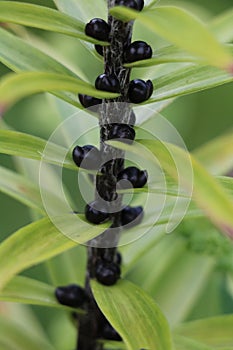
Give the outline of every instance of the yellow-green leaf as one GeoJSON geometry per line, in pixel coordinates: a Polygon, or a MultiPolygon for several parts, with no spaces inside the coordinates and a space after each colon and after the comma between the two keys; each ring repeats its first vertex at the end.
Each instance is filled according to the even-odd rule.
{"type": "Polygon", "coordinates": [[[202,59],[205,63],[231,71],[232,69],[233,59],[228,51],[218,41],[203,23],[197,18],[187,11],[177,7],[169,6],[164,6],[162,7],[150,8],[140,13],[125,7],[115,7],[111,9],[111,14],[116,17],[127,21],[135,19],[156,34],[157,34],[179,47],[192,54],[202,59]]]}
{"type": "Polygon", "coordinates": [[[34,265],[44,261],[75,246],[75,245],[84,243],[102,233],[108,224],[97,226],[99,225],[91,225],[84,221],[84,217],[70,214],[59,217],[53,219],[56,224],[56,226],[47,218],[40,220],[20,229],[0,244],[0,290],[18,273],[34,265]]]}
{"type": "Polygon", "coordinates": [[[119,148],[130,151],[138,155],[149,160],[156,165],[158,160],[165,171],[178,182],[181,188],[186,189],[190,194],[190,188],[193,188],[193,195],[194,199],[198,205],[212,221],[214,223],[223,231],[233,238],[233,205],[232,201],[224,189],[202,166],[195,158],[177,146],[170,144],[152,140],[141,140],[131,146],[117,141],[108,141],[108,143],[119,148]],[[190,169],[187,168],[187,160],[191,164],[194,176],[193,181],[190,177],[190,169]],[[177,172],[177,164],[179,164],[179,172],[177,172]]]}
{"type": "Polygon", "coordinates": [[[13,302],[25,304],[36,305],[63,309],[70,310],[70,308],[65,306],[58,303],[55,297],[55,287],[54,287],[43,282],[38,281],[27,277],[21,276],[16,276],[8,283],[0,293],[0,301],[13,302]]]}
{"type": "MultiPolygon", "coordinates": [[[[33,27],[55,32],[72,36],[77,37],[81,39],[95,43],[99,41],[85,35],[85,30],[84,32],[85,25],[84,23],[70,16],[56,10],[46,7],[27,3],[23,3],[11,1],[0,1],[0,22],[15,23],[20,24],[26,26],[33,27]]],[[[101,42],[103,45],[107,43],[101,42]]]]}
{"type": "Polygon", "coordinates": [[[225,175],[233,169],[233,131],[229,131],[228,133],[221,135],[214,139],[201,146],[193,152],[194,156],[202,163],[205,168],[213,174],[218,175],[225,175]]]}
{"type": "Polygon", "coordinates": [[[49,163],[65,167],[70,169],[77,170],[77,168],[74,163],[71,155],[66,148],[52,143],[47,144],[47,141],[37,137],[31,135],[9,130],[0,130],[0,153],[27,158],[38,160],[42,160],[49,163]],[[44,154],[44,150],[46,146],[46,157],[44,154]]]}
{"type": "Polygon", "coordinates": [[[163,314],[152,298],[148,295],[139,287],[125,280],[121,280],[115,285],[111,287],[107,287],[100,284],[93,280],[91,284],[94,295],[95,298],[99,307],[109,321],[122,337],[127,349],[128,350],[144,349],[163,350],[172,350],[172,343],[171,336],[168,324],[163,314]]]}
{"type": "Polygon", "coordinates": [[[44,72],[25,72],[23,73],[13,74],[11,73],[3,78],[0,82],[0,105],[4,107],[15,102],[20,99],[31,95],[36,93],[45,92],[57,92],[66,91],[76,93],[81,93],[93,96],[99,98],[113,98],[119,96],[119,94],[106,92],[95,89],[93,86],[77,78],[71,77],[70,76],[61,74],[44,72]]]}
{"type": "Polygon", "coordinates": [[[232,335],[233,321],[233,315],[226,315],[194,321],[182,324],[175,329],[175,334],[182,336],[187,337],[199,342],[199,341],[213,348],[222,348],[233,347],[233,339],[232,335]]]}

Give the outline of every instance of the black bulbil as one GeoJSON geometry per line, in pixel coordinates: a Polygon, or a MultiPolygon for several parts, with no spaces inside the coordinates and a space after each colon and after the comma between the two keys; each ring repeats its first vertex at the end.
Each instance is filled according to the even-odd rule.
{"type": "Polygon", "coordinates": [[[120,84],[118,79],[116,75],[114,74],[110,74],[110,75],[103,73],[96,78],[95,85],[96,89],[116,93],[120,92],[120,84]]]}
{"type": "Polygon", "coordinates": [[[133,166],[125,169],[119,173],[117,180],[122,182],[121,183],[120,187],[125,189],[130,187],[129,182],[130,182],[132,187],[137,188],[141,188],[146,184],[148,175],[147,172],[148,171],[138,169],[137,167],[133,167],[133,166]],[[127,180],[125,181],[121,181],[122,180],[127,180]]]}
{"type": "Polygon", "coordinates": [[[73,149],[72,156],[74,161],[77,166],[88,170],[93,170],[98,169],[100,162],[100,151],[95,147],[91,145],[86,145],[84,146],[77,146],[73,149]]]}
{"type": "Polygon", "coordinates": [[[114,285],[120,277],[121,270],[120,269],[119,265],[116,264],[112,262],[111,263],[106,261],[101,260],[99,261],[98,261],[96,265],[96,269],[95,273],[97,281],[104,285],[109,286],[114,285]]]}
{"type": "Polygon", "coordinates": [[[127,64],[128,63],[134,62],[140,60],[148,59],[152,57],[152,49],[150,45],[143,41],[136,41],[132,43],[126,48],[126,49],[124,53],[124,60],[127,64]]]}
{"type": "Polygon", "coordinates": [[[56,288],[55,293],[56,298],[60,304],[67,306],[73,307],[75,308],[82,307],[84,303],[88,301],[88,297],[84,289],[77,285],[73,284],[71,285],[59,287],[56,288]]]}
{"type": "Polygon", "coordinates": [[[130,82],[128,90],[128,94],[129,100],[133,103],[140,103],[145,101],[149,99],[151,96],[153,92],[153,85],[151,81],[151,80],[144,81],[144,80],[139,79],[135,79],[130,82]]]}
{"type": "Polygon", "coordinates": [[[95,18],[90,21],[90,22],[86,24],[85,29],[85,33],[86,35],[98,40],[103,41],[108,41],[111,28],[110,28],[109,24],[102,19],[100,18],[95,18]]]}
{"type": "Polygon", "coordinates": [[[85,216],[88,221],[94,224],[100,224],[106,221],[109,217],[109,215],[106,207],[102,207],[98,201],[94,201],[86,205],[85,210],[85,216]]]}

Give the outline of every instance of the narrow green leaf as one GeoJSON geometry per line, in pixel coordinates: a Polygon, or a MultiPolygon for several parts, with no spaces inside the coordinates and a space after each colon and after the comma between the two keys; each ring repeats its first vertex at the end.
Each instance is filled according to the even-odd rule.
{"type": "MultiPolygon", "coordinates": [[[[68,35],[72,36],[94,43],[98,43],[99,41],[85,35],[84,28],[85,28],[85,24],[72,17],[50,8],[27,3],[23,3],[11,1],[0,1],[0,22],[14,23],[26,26],[33,27],[46,30],[68,35]]],[[[100,42],[102,45],[107,44],[104,42],[100,42]]]]}
{"type": "Polygon", "coordinates": [[[221,230],[225,232],[231,237],[233,237],[233,204],[230,198],[221,186],[201,165],[195,158],[177,146],[170,144],[152,140],[141,140],[132,146],[114,141],[108,141],[108,143],[121,149],[130,151],[148,160],[156,165],[158,160],[165,171],[179,183],[180,187],[189,191],[190,194],[190,188],[193,187],[193,197],[196,202],[205,213],[221,230]],[[194,177],[192,182],[189,171],[185,165],[189,161],[193,170],[194,177]],[[177,166],[179,163],[179,173],[177,173],[177,166]]]}
{"type": "Polygon", "coordinates": [[[233,345],[232,329],[233,325],[233,315],[223,315],[225,316],[220,316],[212,318],[200,320],[189,322],[179,326],[175,330],[175,334],[187,337],[197,341],[199,341],[209,346],[214,347],[232,347],[233,345]]]}
{"type": "Polygon", "coordinates": [[[6,130],[0,130],[0,153],[27,158],[38,160],[42,160],[49,163],[54,164],[65,167],[70,169],[77,170],[77,168],[72,160],[71,154],[63,147],[52,143],[47,144],[47,141],[35,136],[14,131],[6,130]],[[46,156],[43,154],[46,146],[46,156]]]}
{"type": "Polygon", "coordinates": [[[145,285],[146,289],[155,299],[161,307],[168,319],[171,327],[180,323],[187,317],[200,296],[205,287],[207,288],[208,278],[211,276],[215,266],[215,262],[212,257],[202,256],[195,253],[191,253],[185,250],[173,262],[164,272],[160,279],[156,281],[156,273],[153,281],[153,272],[147,274],[151,277],[149,283],[145,285]]]}
{"type": "Polygon", "coordinates": [[[208,66],[192,65],[187,65],[171,73],[159,77],[153,81],[154,88],[154,92],[152,96],[147,102],[150,103],[162,100],[180,96],[193,93],[228,83],[233,82],[233,76],[229,74],[224,71],[217,68],[208,66]]]}
{"type": "Polygon", "coordinates": [[[233,7],[232,9],[228,9],[228,10],[213,18],[209,26],[209,27],[214,34],[220,41],[225,42],[231,42],[233,39],[233,25],[232,27],[233,19],[233,7]]]}
{"type": "Polygon", "coordinates": [[[119,94],[106,92],[95,89],[93,86],[77,78],[74,78],[66,75],[54,73],[40,72],[27,72],[23,73],[13,74],[11,73],[3,78],[0,83],[0,103],[3,107],[13,103],[22,98],[36,93],[54,91],[67,91],[75,93],[82,93],[93,96],[99,98],[113,98],[119,96],[119,94]]]}
{"type": "MultiPolygon", "coordinates": [[[[197,342],[189,338],[184,337],[175,335],[174,337],[175,349],[180,350],[213,350],[212,348],[206,345],[199,342],[197,342]]],[[[224,350],[223,348],[222,350],[224,350]]],[[[225,350],[227,350],[226,348],[225,350]]]]}
{"type": "Polygon", "coordinates": [[[47,350],[55,350],[54,347],[37,334],[28,331],[27,328],[22,325],[18,322],[11,320],[1,315],[0,318],[0,330],[1,328],[0,337],[0,343],[4,344],[4,347],[1,349],[20,350],[42,350],[40,349],[47,350]]]}
{"type": "Polygon", "coordinates": [[[148,349],[168,350],[172,349],[172,343],[171,336],[168,324],[165,318],[160,310],[153,300],[140,288],[133,284],[124,280],[122,280],[112,287],[107,287],[100,284],[95,281],[92,281],[91,286],[97,303],[101,310],[109,321],[122,337],[127,349],[134,350],[143,348],[148,349]]]}
{"type": "Polygon", "coordinates": [[[137,68],[138,67],[148,67],[152,66],[166,63],[187,62],[196,62],[197,58],[196,57],[192,55],[187,53],[181,49],[176,47],[172,45],[169,45],[156,50],[152,58],[150,59],[141,60],[130,63],[125,63],[124,66],[127,67],[137,68]]]}
{"type": "Polygon", "coordinates": [[[233,131],[229,131],[229,132],[218,137],[210,141],[196,149],[193,154],[203,165],[207,170],[216,175],[225,175],[232,170],[233,166],[233,131]]]}
{"type": "Polygon", "coordinates": [[[76,75],[67,68],[57,61],[51,57],[27,43],[22,39],[17,37],[4,29],[0,28],[0,61],[12,70],[17,72],[24,71],[36,71],[51,72],[65,74],[75,77],[76,75]]]}
{"type": "Polygon", "coordinates": [[[132,20],[137,19],[142,24],[156,34],[161,36],[172,43],[188,52],[201,58],[205,63],[231,71],[233,59],[228,51],[217,40],[202,22],[187,11],[177,7],[167,6],[157,7],[154,9],[149,8],[141,13],[135,11],[124,7],[116,7],[111,10],[111,14],[123,20],[132,20]]]}
{"type": "MultiPolygon", "coordinates": [[[[69,75],[75,77],[76,75],[71,71],[63,65],[51,57],[27,43],[21,39],[1,28],[0,29],[0,61],[5,65],[15,72],[28,71],[38,71],[60,73],[69,75]]],[[[77,100],[77,94],[68,93],[62,92],[57,92],[55,95],[72,104],[79,107],[81,106],[77,100]]]]}
{"type": "Polygon", "coordinates": [[[25,304],[45,306],[48,307],[58,308],[66,310],[70,310],[70,308],[65,306],[58,303],[55,297],[55,287],[42,282],[25,277],[21,276],[16,276],[8,283],[0,293],[0,301],[13,302],[25,304]]]}
{"type": "Polygon", "coordinates": [[[0,244],[0,290],[18,273],[34,265],[44,261],[54,256],[75,246],[75,245],[84,243],[102,233],[108,225],[95,226],[91,225],[84,221],[84,217],[70,214],[55,218],[53,218],[56,226],[48,219],[46,218],[33,223],[20,229],[0,244]]]}
{"type": "Polygon", "coordinates": [[[94,18],[107,18],[107,5],[105,1],[103,0],[96,0],[93,2],[88,1],[64,0],[53,0],[55,4],[59,10],[72,16],[84,22],[85,23],[91,19],[94,18]]]}
{"type": "Polygon", "coordinates": [[[17,200],[30,207],[39,210],[44,215],[44,209],[41,200],[40,193],[36,186],[24,177],[12,171],[0,166],[0,191],[6,194],[11,196],[17,200]]]}
{"type": "MultiPolygon", "coordinates": [[[[156,51],[151,59],[140,60],[135,62],[123,64],[125,65],[125,67],[135,68],[155,66],[166,63],[180,63],[184,62],[185,63],[187,62],[200,63],[200,59],[199,59],[191,54],[189,54],[183,50],[175,46],[171,45],[160,48],[156,51]]],[[[229,51],[233,52],[233,46],[231,45],[225,45],[226,49],[231,50],[229,51]]]]}

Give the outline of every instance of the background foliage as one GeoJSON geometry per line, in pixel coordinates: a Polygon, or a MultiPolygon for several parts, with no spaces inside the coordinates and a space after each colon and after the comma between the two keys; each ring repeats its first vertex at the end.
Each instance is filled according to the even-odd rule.
{"type": "MultiPolygon", "coordinates": [[[[0,303],[0,345],[5,349],[51,349],[66,350],[74,348],[76,329],[71,325],[69,313],[57,304],[53,295],[53,286],[75,282],[83,284],[85,267],[85,247],[76,247],[54,258],[57,253],[71,248],[72,244],[61,237],[57,248],[52,242],[53,250],[49,248],[49,243],[57,240],[56,233],[45,219],[25,229],[22,227],[42,217],[43,211],[37,184],[38,161],[16,157],[25,153],[3,129],[14,129],[46,140],[60,122],[76,111],[77,99],[73,92],[78,91],[78,85],[74,85],[71,96],[60,92],[58,96],[69,100],[69,104],[51,94],[43,93],[27,97],[16,102],[4,115],[1,125],[0,145],[1,153],[0,182],[1,228],[0,238],[1,243],[14,232],[22,228],[17,234],[21,241],[25,238],[34,250],[31,257],[24,249],[17,255],[20,248],[17,236],[0,246],[0,259],[5,267],[0,270],[0,283],[21,271],[21,276],[14,277],[0,295],[0,300],[31,304],[35,306],[6,303],[0,303]],[[44,233],[39,241],[35,239],[40,232],[44,233]],[[12,142],[6,151],[6,140],[12,142]],[[14,264],[19,255],[19,264],[14,264]],[[38,250],[43,246],[43,254],[38,250]]],[[[154,238],[146,238],[122,248],[124,278],[138,285],[150,295],[148,304],[154,299],[167,318],[173,331],[173,340],[177,349],[233,349],[232,327],[233,323],[233,261],[232,242],[220,233],[216,227],[197,213],[195,207],[189,210],[190,216],[170,235],[164,235],[163,230],[154,238]]],[[[233,137],[232,125],[233,103],[232,97],[233,82],[224,85],[184,96],[179,97],[162,109],[162,114],[177,128],[189,149],[211,173],[220,176],[220,184],[224,186],[229,196],[228,217],[230,222],[233,188],[230,174],[233,168],[233,137]],[[210,140],[214,140],[210,146],[201,147],[210,140]]],[[[76,38],[53,32],[10,24],[8,30],[65,65],[66,69],[51,61],[46,70],[53,73],[76,75],[89,84],[80,88],[88,92],[96,77],[103,69],[102,60],[90,51],[91,46],[85,44],[76,38]]],[[[212,23],[211,29],[222,42],[233,43],[232,20],[228,26],[214,19],[226,10],[230,19],[233,12],[231,0],[191,1],[161,0],[159,4],[177,5],[195,14],[206,23],[212,23]]],[[[133,74],[154,79],[161,94],[170,93],[167,97],[173,97],[175,89],[179,88],[183,81],[179,72],[171,76],[171,70],[183,69],[182,64],[175,62],[177,57],[193,57],[191,53],[167,51],[160,54],[173,62],[168,65],[134,68],[133,74]],[[170,81],[159,77],[167,73],[170,81]]],[[[94,288],[98,304],[107,306],[106,313],[121,334],[129,349],[139,346],[149,348],[151,344],[145,344],[135,338],[135,343],[123,332],[124,326],[113,313],[115,296],[121,296],[126,305],[129,301],[126,291],[134,291],[129,282],[123,281],[118,293],[115,289],[106,291],[96,284],[94,288]],[[103,304],[102,298],[109,301],[103,304]]],[[[18,51],[18,56],[12,51],[10,64],[6,64],[4,57],[7,40],[0,32],[1,77],[8,74],[16,65],[16,70],[33,70],[29,65],[40,64],[38,53],[30,50],[24,55],[18,51]]],[[[136,21],[134,37],[148,41],[155,51],[169,43],[136,21]]],[[[69,192],[75,194],[72,199],[77,210],[82,210],[83,204],[77,189],[73,190],[76,179],[74,172],[70,170],[72,163],[69,158],[63,178],[69,192]]],[[[91,8],[86,1],[79,1],[82,12],[69,12],[84,22],[94,17],[96,8],[91,8]]],[[[164,336],[159,340],[155,337],[159,349],[169,349],[169,337],[166,322],[158,321],[157,329],[163,328],[164,336]]],[[[64,9],[68,1],[34,1],[27,2],[55,8],[55,3],[64,9]]],[[[56,181],[51,167],[47,186],[54,189],[50,193],[52,200],[56,202],[56,181]]],[[[102,228],[87,231],[83,224],[82,232],[91,236],[100,233],[102,228]]],[[[43,146],[38,139],[33,139],[30,148],[33,154],[33,145],[37,148],[43,146]]],[[[61,150],[55,146],[54,152],[58,165],[61,150]]],[[[222,71],[219,78],[227,81],[232,79],[222,71]]],[[[211,67],[209,75],[217,77],[216,68],[211,67]]],[[[109,348],[125,348],[112,343],[105,346],[109,348]]],[[[135,309],[139,308],[146,298],[141,297],[135,309]]],[[[211,186],[209,204],[214,203],[217,196],[211,197],[211,186]]],[[[221,216],[220,199],[216,214],[221,216]]],[[[7,91],[5,87],[1,91],[2,100],[7,91]]],[[[18,50],[15,42],[11,50],[18,50]]],[[[17,96],[19,85],[14,85],[17,96]]],[[[197,192],[198,199],[204,193],[197,192]]],[[[27,144],[24,138],[20,145],[27,144]]],[[[201,73],[196,80],[200,83],[201,73]]],[[[12,92],[11,84],[8,91],[12,92]]]]}

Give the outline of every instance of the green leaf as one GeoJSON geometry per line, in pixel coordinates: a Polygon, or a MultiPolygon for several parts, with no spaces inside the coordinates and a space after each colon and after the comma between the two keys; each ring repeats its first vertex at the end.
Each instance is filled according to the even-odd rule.
{"type": "Polygon", "coordinates": [[[40,220],[20,229],[0,244],[0,290],[18,273],[34,265],[44,261],[75,246],[75,245],[84,243],[102,233],[108,224],[97,226],[98,225],[93,226],[84,221],[84,217],[70,214],[55,218],[53,220],[56,226],[47,218],[40,220]]]}
{"type": "Polygon", "coordinates": [[[70,15],[86,23],[88,21],[93,18],[104,18],[104,16],[107,20],[107,9],[106,2],[103,0],[96,0],[93,2],[88,1],[64,0],[53,0],[55,4],[59,10],[70,15]]]}
{"type": "Polygon", "coordinates": [[[116,17],[126,21],[135,19],[149,29],[154,33],[159,35],[179,47],[190,53],[199,57],[204,62],[211,65],[231,71],[231,69],[233,60],[229,52],[217,40],[202,22],[191,14],[181,8],[169,6],[164,6],[162,7],[157,7],[153,9],[150,8],[140,13],[124,7],[116,7],[111,10],[111,14],[116,17]]]}
{"type": "Polygon", "coordinates": [[[148,67],[166,63],[187,62],[193,62],[198,61],[196,57],[192,55],[187,53],[181,49],[171,45],[157,49],[152,58],[150,59],[141,60],[130,63],[125,63],[124,66],[127,67],[137,68],[138,67],[148,67]]]}
{"type": "MultiPolygon", "coordinates": [[[[0,29],[0,61],[5,65],[15,72],[28,71],[38,71],[60,73],[69,75],[75,77],[76,75],[71,71],[60,63],[51,57],[27,43],[21,39],[1,28],[0,29]]],[[[68,94],[64,92],[57,92],[55,95],[72,104],[79,107],[81,106],[77,101],[77,94],[68,94]]]]}
{"type": "Polygon", "coordinates": [[[177,146],[170,144],[152,140],[141,140],[131,146],[117,141],[108,141],[108,144],[126,150],[130,151],[148,160],[157,167],[157,159],[158,159],[163,169],[173,178],[177,181],[182,189],[187,190],[189,194],[192,187],[193,189],[193,197],[198,205],[212,221],[216,225],[223,231],[227,233],[231,237],[233,237],[233,204],[230,198],[221,186],[201,165],[195,158],[177,146]],[[194,178],[190,180],[190,173],[187,164],[192,166],[194,178]],[[177,167],[179,164],[178,173],[177,171],[177,167]]]}
{"type": "Polygon", "coordinates": [[[65,306],[58,303],[55,297],[55,287],[42,282],[25,277],[21,276],[16,276],[8,283],[0,293],[0,301],[13,302],[25,304],[45,306],[48,307],[58,308],[66,310],[70,310],[70,308],[65,306]]]}
{"type": "Polygon", "coordinates": [[[196,149],[193,154],[203,165],[207,170],[216,175],[225,175],[232,170],[233,166],[233,131],[229,131],[229,132],[218,137],[210,141],[196,149]]]}
{"type": "Polygon", "coordinates": [[[40,349],[47,350],[55,350],[52,345],[51,345],[41,337],[37,334],[28,331],[27,328],[22,325],[18,322],[14,321],[0,315],[0,330],[1,328],[0,337],[0,344],[4,344],[4,347],[1,348],[5,350],[11,349],[9,350],[42,350],[40,349]]]}
{"type": "Polygon", "coordinates": [[[46,30],[68,35],[72,36],[94,43],[101,43],[103,46],[107,42],[102,42],[85,35],[85,24],[72,17],[50,8],[27,3],[23,3],[11,1],[0,1],[0,22],[14,23],[26,26],[33,27],[46,30]]]}
{"type": "Polygon", "coordinates": [[[12,197],[26,205],[32,208],[39,210],[44,215],[44,208],[43,208],[39,190],[34,184],[24,177],[12,171],[0,166],[0,191],[12,197]]]}
{"type": "Polygon", "coordinates": [[[175,334],[190,338],[194,340],[199,341],[209,346],[214,347],[232,347],[233,345],[232,329],[233,325],[233,315],[226,315],[222,316],[217,317],[200,320],[189,322],[179,326],[175,330],[175,334]]]}
{"type": "Polygon", "coordinates": [[[91,284],[94,295],[98,305],[108,320],[122,337],[127,349],[132,350],[144,348],[147,349],[170,350],[172,349],[172,343],[171,336],[168,324],[162,313],[154,301],[139,287],[125,280],[121,280],[115,285],[111,287],[107,287],[100,284],[93,280],[91,284]]]}
{"type": "MultiPolygon", "coordinates": [[[[212,348],[206,345],[199,342],[197,342],[189,338],[178,336],[174,336],[175,349],[180,350],[213,350],[212,348]]],[[[224,350],[223,348],[222,350],[224,350]]],[[[226,348],[225,350],[227,350],[226,348]]],[[[228,350],[230,350],[229,348],[228,350]]]]}
{"type": "Polygon", "coordinates": [[[231,42],[233,39],[233,25],[232,27],[233,19],[233,9],[228,8],[228,10],[213,18],[209,26],[210,29],[219,40],[223,42],[231,42]]]}
{"type": "Polygon", "coordinates": [[[171,73],[159,77],[153,81],[154,88],[154,92],[151,98],[147,103],[150,103],[171,98],[193,93],[228,83],[233,82],[233,76],[229,74],[224,71],[214,67],[207,66],[191,65],[187,65],[171,73]]]}
{"type": "Polygon", "coordinates": [[[75,77],[76,75],[71,71],[60,63],[51,57],[27,43],[23,40],[10,33],[4,29],[0,28],[0,61],[12,70],[17,72],[24,71],[36,71],[51,72],[65,74],[75,77]]]}
{"type": "Polygon", "coordinates": [[[68,150],[61,146],[51,143],[47,144],[47,141],[37,137],[22,133],[8,130],[0,130],[0,153],[27,158],[38,160],[42,160],[49,163],[54,164],[65,167],[71,169],[76,170],[78,169],[73,162],[71,154],[68,154],[68,157],[66,157],[68,150]],[[46,146],[46,156],[44,153],[46,146]]]}
{"type": "Polygon", "coordinates": [[[3,78],[0,82],[0,103],[2,106],[6,106],[15,102],[20,99],[33,94],[36,93],[54,91],[52,92],[61,91],[67,91],[75,93],[82,93],[93,96],[99,98],[113,98],[119,96],[119,94],[101,91],[96,89],[91,85],[77,78],[71,77],[67,75],[59,74],[55,73],[39,72],[27,72],[23,73],[13,74],[11,73],[3,78]]]}
{"type": "Polygon", "coordinates": [[[157,273],[148,272],[148,280],[146,280],[144,285],[149,294],[153,296],[161,307],[168,319],[171,326],[172,327],[185,319],[189,314],[195,304],[199,299],[201,293],[207,285],[208,281],[208,277],[212,275],[215,265],[214,258],[188,252],[186,247],[186,251],[180,252],[180,254],[164,271],[163,275],[157,280],[156,276],[157,273]],[[173,291],[171,295],[171,290],[173,291]]]}

